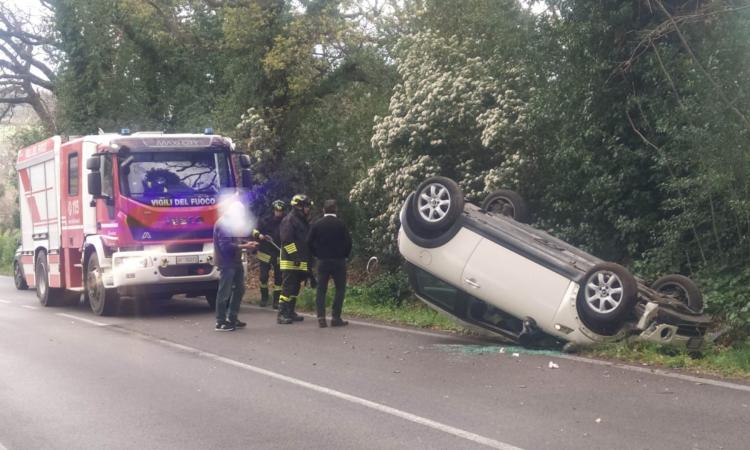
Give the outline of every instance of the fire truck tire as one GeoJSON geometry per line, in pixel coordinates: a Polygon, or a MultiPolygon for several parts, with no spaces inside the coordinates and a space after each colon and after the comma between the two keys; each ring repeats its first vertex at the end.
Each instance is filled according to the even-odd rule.
{"type": "Polygon", "coordinates": [[[35,274],[36,294],[41,304],[46,307],[57,306],[63,303],[65,299],[64,294],[64,290],[57,288],[50,288],[49,284],[47,255],[45,251],[40,251],[37,256],[35,266],[35,274]]]}
{"type": "Polygon", "coordinates": [[[119,296],[116,289],[106,289],[103,281],[101,268],[96,253],[92,253],[90,256],[86,265],[86,297],[88,298],[91,309],[96,314],[102,316],[115,315],[119,306],[119,296]]]}
{"type": "Polygon", "coordinates": [[[217,295],[216,297],[216,292],[212,292],[210,293],[206,293],[205,296],[206,299],[208,304],[212,311],[216,309],[216,301],[217,295]]]}

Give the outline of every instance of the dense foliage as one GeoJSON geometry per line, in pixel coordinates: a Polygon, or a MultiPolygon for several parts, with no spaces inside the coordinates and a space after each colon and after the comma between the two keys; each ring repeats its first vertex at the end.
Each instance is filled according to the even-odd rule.
{"type": "Polygon", "coordinates": [[[270,199],[304,190],[318,201],[336,197],[343,206],[342,215],[353,225],[359,254],[378,254],[383,261],[398,262],[395,244],[399,208],[410,191],[426,176],[440,174],[455,178],[471,201],[498,187],[517,188],[530,202],[536,224],[606,259],[623,262],[648,279],[670,271],[696,276],[706,290],[709,308],[740,327],[750,323],[750,145],[750,12],[746,0],[554,0],[521,3],[514,0],[305,0],[149,0],[61,0],[56,3],[54,36],[62,53],[56,86],[58,122],[64,133],[79,134],[121,128],[196,131],[208,125],[236,139],[240,148],[254,156],[261,211],[270,199]]]}

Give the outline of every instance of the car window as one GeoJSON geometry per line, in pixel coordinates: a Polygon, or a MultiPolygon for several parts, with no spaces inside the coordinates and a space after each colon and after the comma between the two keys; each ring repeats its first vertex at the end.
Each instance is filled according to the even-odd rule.
{"type": "Polygon", "coordinates": [[[462,293],[456,288],[450,285],[428,273],[420,269],[416,269],[416,276],[419,293],[428,298],[441,307],[449,311],[456,311],[460,301],[462,293]]]}

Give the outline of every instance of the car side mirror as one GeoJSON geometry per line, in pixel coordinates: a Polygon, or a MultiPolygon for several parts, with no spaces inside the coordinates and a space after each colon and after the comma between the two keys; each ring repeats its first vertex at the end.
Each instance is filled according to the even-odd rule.
{"type": "Polygon", "coordinates": [[[239,160],[241,168],[246,169],[251,167],[251,159],[249,155],[243,154],[239,156],[239,160]]]}
{"type": "Polygon", "coordinates": [[[242,169],[241,174],[241,184],[243,188],[251,188],[253,184],[252,177],[252,173],[250,169],[242,169]]]}

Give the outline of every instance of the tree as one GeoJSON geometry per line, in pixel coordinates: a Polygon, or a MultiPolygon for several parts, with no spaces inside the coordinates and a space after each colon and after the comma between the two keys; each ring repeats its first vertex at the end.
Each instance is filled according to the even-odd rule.
{"type": "Polygon", "coordinates": [[[399,209],[409,193],[424,177],[439,174],[455,178],[468,197],[477,201],[483,193],[502,186],[515,187],[525,160],[526,147],[523,139],[528,129],[527,101],[531,92],[529,82],[515,46],[509,44],[520,41],[530,22],[515,3],[475,0],[446,6],[444,2],[426,2],[426,10],[418,16],[424,30],[402,37],[396,49],[396,60],[401,80],[394,88],[387,116],[377,118],[371,142],[379,158],[351,191],[352,200],[362,205],[369,220],[370,233],[367,246],[382,255],[393,257],[396,253],[399,209]],[[467,31],[459,36],[454,32],[458,29],[467,31]]]}
{"type": "MultiPolygon", "coordinates": [[[[46,22],[36,25],[29,16],[12,10],[8,6],[0,5],[0,120],[12,114],[14,106],[26,104],[32,107],[49,134],[58,131],[53,107],[54,100],[50,97],[56,90],[57,77],[54,63],[57,43],[46,22]]],[[[52,10],[51,3],[41,2],[48,10],[52,10]]]]}
{"type": "Polygon", "coordinates": [[[56,23],[65,57],[60,76],[59,102],[64,129],[71,133],[94,133],[97,129],[116,130],[124,127],[140,130],[198,130],[210,124],[222,67],[218,62],[218,48],[221,37],[220,23],[215,12],[203,2],[190,0],[175,1],[163,0],[59,0],[56,10],[56,23]]]}
{"type": "Polygon", "coordinates": [[[233,81],[226,95],[226,112],[233,111],[240,105],[246,105],[235,133],[240,147],[254,155],[256,179],[264,184],[261,191],[266,198],[288,198],[301,190],[317,198],[338,198],[342,214],[352,222],[357,212],[348,204],[346,194],[357,178],[375,158],[369,143],[373,116],[385,111],[395,75],[371,39],[360,27],[361,11],[347,14],[347,5],[337,1],[307,2],[304,10],[291,10],[287,2],[260,2],[224,11],[226,39],[232,54],[236,53],[227,66],[227,75],[233,81]],[[244,76],[239,75],[240,68],[244,69],[244,76]]]}

